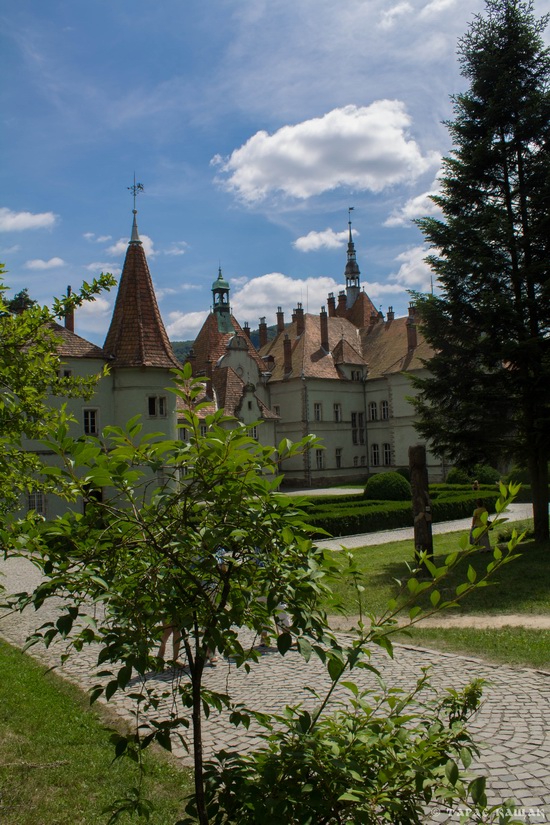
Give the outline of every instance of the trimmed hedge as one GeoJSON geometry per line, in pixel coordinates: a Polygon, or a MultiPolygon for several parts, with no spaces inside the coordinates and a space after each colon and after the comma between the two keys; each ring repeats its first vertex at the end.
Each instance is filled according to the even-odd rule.
{"type": "MultiPolygon", "coordinates": [[[[314,501],[310,502],[308,521],[311,525],[322,529],[334,536],[340,536],[381,531],[413,526],[412,504],[408,502],[372,502],[361,500],[344,505],[340,502],[318,505],[314,501]]],[[[449,490],[447,496],[432,500],[432,522],[446,521],[471,517],[477,500],[482,499],[488,510],[492,512],[499,495],[496,490],[486,490],[473,491],[469,489],[456,491],[454,497],[449,490]]]]}

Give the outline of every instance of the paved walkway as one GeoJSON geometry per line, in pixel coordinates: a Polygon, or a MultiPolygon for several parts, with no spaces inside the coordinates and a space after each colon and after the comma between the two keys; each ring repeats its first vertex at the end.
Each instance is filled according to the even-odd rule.
{"type": "MultiPolygon", "coordinates": [[[[489,799],[495,805],[511,796],[526,810],[525,823],[550,822],[550,673],[528,669],[496,666],[471,658],[400,645],[394,661],[375,648],[371,659],[389,685],[411,688],[425,666],[431,666],[433,688],[460,687],[476,677],[488,680],[482,707],[471,726],[476,742],[481,746],[481,757],[475,768],[489,775],[489,799]]],[[[247,674],[226,661],[205,672],[205,687],[228,693],[257,710],[280,711],[285,705],[301,702],[307,707],[313,704],[305,686],[310,685],[320,692],[328,682],[323,668],[315,658],[306,664],[296,652],[289,652],[283,659],[273,648],[247,674]]],[[[231,726],[225,714],[218,717],[212,715],[205,725],[205,743],[207,752],[220,748],[247,749],[259,743],[259,730],[252,725],[248,731],[231,726]]],[[[37,613],[33,611],[0,620],[0,632],[8,640],[21,647],[29,630],[55,616],[56,605],[52,604],[37,613]]],[[[100,681],[94,675],[96,668],[96,651],[89,649],[70,659],[58,672],[86,689],[100,681]]],[[[0,567],[6,575],[4,583],[11,592],[30,587],[39,579],[33,567],[20,560],[11,560],[0,567]]],[[[184,670],[151,676],[150,687],[167,688],[175,681],[188,678],[184,670]]],[[[32,648],[32,654],[49,665],[58,664],[61,647],[57,645],[48,650],[32,648]]],[[[130,718],[132,702],[123,696],[109,703],[124,717],[130,718]]],[[[374,676],[366,671],[356,671],[353,678],[361,687],[375,686],[374,676]]],[[[190,760],[181,746],[174,751],[186,764],[190,760]]],[[[160,711],[170,711],[168,698],[160,711]]],[[[443,817],[429,819],[433,823],[447,820],[443,817]]],[[[252,645],[255,640],[247,635],[246,641],[252,645]]],[[[392,531],[392,541],[400,531],[392,531]]]]}

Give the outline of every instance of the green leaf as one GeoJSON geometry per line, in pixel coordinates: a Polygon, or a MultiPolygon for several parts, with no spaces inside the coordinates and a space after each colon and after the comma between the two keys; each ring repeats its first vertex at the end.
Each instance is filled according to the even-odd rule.
{"type": "Polygon", "coordinates": [[[468,791],[473,801],[476,805],[487,806],[487,799],[485,791],[486,789],[486,777],[482,776],[478,776],[468,785],[468,791]]]}
{"type": "Polygon", "coordinates": [[[285,655],[292,646],[292,637],[290,633],[285,632],[278,635],[277,641],[277,647],[281,655],[285,655]]]}

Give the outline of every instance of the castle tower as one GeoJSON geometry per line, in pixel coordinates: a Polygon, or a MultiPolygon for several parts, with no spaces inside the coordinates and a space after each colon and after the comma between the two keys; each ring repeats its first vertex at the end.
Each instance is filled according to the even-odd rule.
{"type": "Polygon", "coordinates": [[[166,389],[173,381],[170,371],[181,366],[174,354],[160,314],[143,246],[139,236],[136,217],[137,213],[134,207],[132,231],[119,284],[114,311],[103,349],[108,359],[113,377],[115,424],[122,425],[137,413],[141,414],[145,431],[163,431],[168,438],[176,437],[175,395],[166,389]]]}

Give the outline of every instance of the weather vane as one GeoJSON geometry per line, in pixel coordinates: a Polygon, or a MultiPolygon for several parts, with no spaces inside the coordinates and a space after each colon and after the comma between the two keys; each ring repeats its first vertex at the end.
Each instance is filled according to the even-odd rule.
{"type": "Polygon", "coordinates": [[[354,211],[354,207],[352,206],[353,207],[348,207],[348,222],[352,221],[351,220],[351,212],[354,211]]]}
{"type": "Polygon", "coordinates": [[[134,172],[134,181],[133,185],[126,188],[133,193],[133,205],[134,213],[136,210],[136,198],[139,193],[144,191],[144,187],[142,183],[136,183],[135,174],[134,172]]]}

